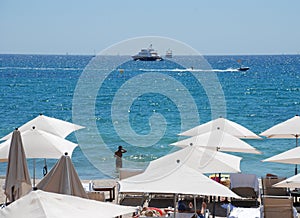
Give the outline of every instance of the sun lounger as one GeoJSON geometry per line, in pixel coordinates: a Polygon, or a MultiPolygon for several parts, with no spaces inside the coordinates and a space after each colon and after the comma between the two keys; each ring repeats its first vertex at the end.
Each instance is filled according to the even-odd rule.
{"type": "Polygon", "coordinates": [[[294,216],[293,205],[293,201],[291,197],[285,197],[279,196],[281,197],[275,196],[263,196],[263,203],[264,201],[263,209],[264,207],[263,213],[263,217],[266,218],[293,218],[294,216]]]}
{"type": "Polygon", "coordinates": [[[273,185],[286,179],[287,178],[270,177],[264,177],[266,178],[262,178],[262,187],[263,195],[281,196],[288,196],[288,192],[286,188],[283,188],[273,187],[273,185]]]}
{"type": "Polygon", "coordinates": [[[151,198],[148,205],[150,206],[148,207],[154,207],[163,208],[174,207],[174,197],[158,197],[156,198],[151,198]]]}
{"type": "Polygon", "coordinates": [[[87,195],[89,199],[93,200],[102,201],[104,202],[105,200],[105,196],[104,192],[87,192],[87,195]]]}
{"type": "Polygon", "coordinates": [[[241,199],[232,199],[231,202],[235,207],[244,207],[248,208],[253,207],[258,207],[259,205],[258,199],[259,195],[259,190],[258,179],[256,175],[254,174],[231,174],[230,176],[231,186],[231,190],[241,197],[244,197],[241,199]]]}
{"type": "Polygon", "coordinates": [[[133,206],[141,206],[141,208],[144,204],[146,199],[146,196],[140,195],[123,195],[120,199],[119,203],[120,205],[133,206]]]}

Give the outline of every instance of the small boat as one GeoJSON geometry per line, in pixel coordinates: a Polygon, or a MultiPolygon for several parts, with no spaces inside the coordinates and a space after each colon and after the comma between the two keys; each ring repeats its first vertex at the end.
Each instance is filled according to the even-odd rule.
{"type": "Polygon", "coordinates": [[[172,54],[172,50],[170,49],[169,48],[166,52],[166,53],[165,57],[168,58],[172,58],[173,57],[172,54]]]}
{"type": "Polygon", "coordinates": [[[241,71],[246,71],[250,69],[249,67],[240,67],[236,70],[241,71]]]}
{"type": "Polygon", "coordinates": [[[159,61],[163,60],[163,58],[159,56],[157,52],[152,48],[152,44],[151,44],[148,49],[141,49],[141,51],[137,54],[132,56],[132,57],[134,60],[135,61],[139,60],[142,61],[159,61]]]}
{"type": "Polygon", "coordinates": [[[250,69],[249,67],[243,67],[241,63],[243,62],[242,61],[240,59],[236,61],[240,64],[240,67],[236,69],[239,71],[246,71],[250,69]]]}

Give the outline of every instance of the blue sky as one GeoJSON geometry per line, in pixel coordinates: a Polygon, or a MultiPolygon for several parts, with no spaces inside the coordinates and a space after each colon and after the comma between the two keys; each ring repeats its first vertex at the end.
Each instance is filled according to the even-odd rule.
{"type": "Polygon", "coordinates": [[[86,1],[70,0],[53,0],[49,1],[31,0],[0,0],[0,53],[53,54],[93,54],[121,41],[134,37],[145,36],[164,36],[184,42],[204,54],[291,54],[300,53],[300,12],[300,0],[279,1],[263,0],[184,0],[154,0],[150,1],[134,0],[90,0],[86,1]]]}

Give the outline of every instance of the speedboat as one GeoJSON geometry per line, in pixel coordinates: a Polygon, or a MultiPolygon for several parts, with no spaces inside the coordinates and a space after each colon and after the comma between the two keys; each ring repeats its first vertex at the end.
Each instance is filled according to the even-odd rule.
{"type": "Polygon", "coordinates": [[[240,67],[236,70],[241,71],[246,71],[250,69],[249,67],[240,67]]]}
{"type": "Polygon", "coordinates": [[[141,49],[141,51],[137,54],[132,56],[132,57],[134,60],[135,61],[139,60],[142,61],[159,61],[163,60],[163,58],[159,56],[157,52],[152,48],[152,43],[148,49],[141,49]]]}

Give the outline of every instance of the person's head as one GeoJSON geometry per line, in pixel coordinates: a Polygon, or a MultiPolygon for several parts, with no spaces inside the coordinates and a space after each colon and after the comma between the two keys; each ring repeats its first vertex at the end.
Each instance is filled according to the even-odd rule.
{"type": "Polygon", "coordinates": [[[122,150],[122,146],[120,146],[119,145],[118,150],[122,150]]]}

